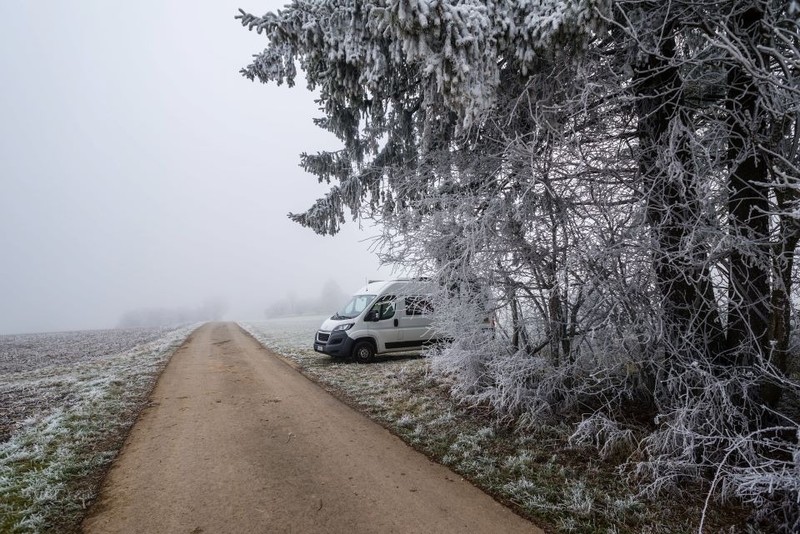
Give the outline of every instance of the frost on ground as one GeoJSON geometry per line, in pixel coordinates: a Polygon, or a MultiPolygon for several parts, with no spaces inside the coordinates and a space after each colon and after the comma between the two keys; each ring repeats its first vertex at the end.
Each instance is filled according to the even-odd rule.
{"type": "Polygon", "coordinates": [[[125,435],[168,359],[194,329],[197,325],[173,329],[146,329],[59,333],[16,336],[0,336],[0,532],[54,532],[77,531],[81,517],[96,494],[102,474],[121,446],[125,435]]]}
{"type": "MultiPolygon", "coordinates": [[[[375,363],[367,365],[332,359],[314,352],[312,348],[314,333],[323,320],[317,316],[240,324],[245,330],[267,347],[295,362],[303,373],[343,400],[381,423],[417,449],[452,469],[540,525],[561,532],[643,532],[658,533],[695,531],[704,504],[702,498],[696,499],[646,501],[638,497],[636,485],[618,471],[619,451],[627,448],[629,437],[626,433],[624,442],[609,440],[608,458],[598,458],[591,443],[583,443],[579,438],[568,439],[576,430],[565,422],[533,425],[522,420],[518,426],[499,420],[487,406],[458,403],[451,394],[453,386],[445,376],[430,371],[431,359],[411,356],[379,357],[375,363]]],[[[709,510],[707,531],[737,532],[728,528],[741,524],[746,516],[741,510],[709,510]]]]}
{"type": "Polygon", "coordinates": [[[175,328],[164,327],[32,334],[0,336],[0,392],[0,442],[7,440],[17,427],[27,419],[41,413],[49,407],[74,403],[77,392],[67,387],[62,387],[59,378],[42,383],[31,384],[27,377],[39,376],[35,372],[42,369],[42,376],[58,377],[62,372],[75,365],[85,365],[96,360],[123,353],[135,347],[158,341],[173,332],[175,328]]]}
{"type": "Polygon", "coordinates": [[[295,317],[276,318],[259,322],[239,323],[241,327],[263,344],[271,349],[300,363],[304,361],[310,363],[317,360],[307,356],[317,356],[311,349],[316,332],[327,316],[299,316],[295,317]]]}

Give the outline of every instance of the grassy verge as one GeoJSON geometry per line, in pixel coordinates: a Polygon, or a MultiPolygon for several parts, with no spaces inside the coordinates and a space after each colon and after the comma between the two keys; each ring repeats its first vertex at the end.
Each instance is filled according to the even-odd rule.
{"type": "MultiPolygon", "coordinates": [[[[697,531],[704,495],[697,491],[656,502],[636,498],[636,484],[618,469],[624,458],[601,461],[595,449],[569,446],[568,438],[575,428],[572,424],[543,425],[531,430],[519,431],[512,423],[499,421],[483,408],[459,405],[451,399],[446,381],[430,375],[427,359],[411,357],[384,358],[367,365],[333,360],[304,347],[310,344],[313,330],[292,331],[287,323],[271,322],[242,324],[258,340],[296,363],[301,372],[344,401],[382,424],[415,448],[450,468],[547,530],[555,532],[681,533],[697,531]]],[[[706,532],[745,532],[746,511],[734,508],[712,510],[706,532]]]]}
{"type": "Polygon", "coordinates": [[[105,472],[121,447],[128,430],[143,407],[158,375],[176,349],[195,327],[174,330],[160,339],[105,357],[72,362],[68,365],[45,366],[4,376],[1,385],[9,389],[41,392],[42,398],[58,398],[65,402],[42,405],[0,445],[0,532],[78,532],[83,515],[96,495],[105,472]]]}

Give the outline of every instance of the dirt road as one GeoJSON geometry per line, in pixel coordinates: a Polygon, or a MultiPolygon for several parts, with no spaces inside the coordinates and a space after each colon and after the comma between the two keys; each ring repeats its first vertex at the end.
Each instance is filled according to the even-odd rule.
{"type": "Polygon", "coordinates": [[[485,532],[489,533],[542,532],[448,470],[428,459],[379,426],[338,401],[229,322],[203,325],[176,353],[156,385],[151,405],[141,416],[109,474],[100,497],[83,526],[87,533],[283,533],[485,532]]]}

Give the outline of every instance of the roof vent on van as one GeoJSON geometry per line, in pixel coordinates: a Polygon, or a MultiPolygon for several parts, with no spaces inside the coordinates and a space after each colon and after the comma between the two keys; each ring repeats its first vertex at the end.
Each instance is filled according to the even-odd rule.
{"type": "Polygon", "coordinates": [[[431,282],[432,278],[425,276],[421,277],[409,278],[398,278],[389,280],[375,279],[368,279],[367,284],[382,282],[431,282]]]}

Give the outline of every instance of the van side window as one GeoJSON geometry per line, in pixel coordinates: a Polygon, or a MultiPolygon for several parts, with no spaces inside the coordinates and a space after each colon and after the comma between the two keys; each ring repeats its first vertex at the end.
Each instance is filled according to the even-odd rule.
{"type": "Polygon", "coordinates": [[[396,299],[395,295],[386,295],[381,297],[372,308],[373,311],[377,311],[379,320],[391,319],[395,315],[396,299]]]}
{"type": "Polygon", "coordinates": [[[395,313],[395,302],[393,301],[381,305],[380,320],[390,319],[390,318],[394,317],[395,313]]]}
{"type": "Polygon", "coordinates": [[[406,297],[406,315],[425,315],[433,313],[433,305],[429,298],[424,296],[413,296],[409,297],[406,297]]]}

